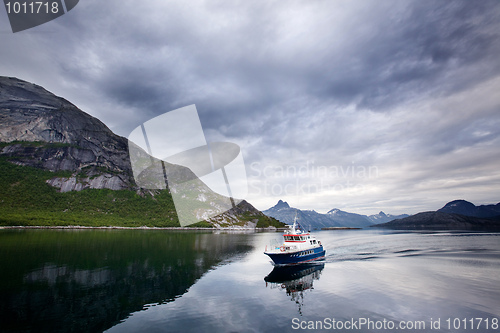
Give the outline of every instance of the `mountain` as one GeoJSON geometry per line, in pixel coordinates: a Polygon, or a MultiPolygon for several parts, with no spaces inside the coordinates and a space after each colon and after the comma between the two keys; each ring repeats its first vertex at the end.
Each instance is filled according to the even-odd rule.
{"type": "Polygon", "coordinates": [[[130,162],[128,155],[127,139],[114,134],[99,120],[83,112],[66,100],[56,96],[39,86],[13,78],[0,77],[0,142],[9,143],[3,146],[0,154],[18,165],[30,166],[52,171],[72,171],[71,177],[54,177],[49,183],[64,192],[89,188],[106,188],[114,190],[134,188],[130,162]]]}
{"type": "Polygon", "coordinates": [[[320,229],[324,227],[341,227],[344,226],[335,221],[329,216],[325,214],[321,214],[316,212],[312,210],[300,210],[295,208],[291,208],[287,203],[280,200],[276,205],[262,212],[268,216],[276,219],[280,221],[288,224],[292,224],[296,216],[299,223],[305,228],[316,229],[320,229]]]}
{"type": "Polygon", "coordinates": [[[338,209],[332,209],[324,215],[313,210],[298,210],[300,209],[290,207],[288,203],[281,200],[279,200],[275,206],[263,211],[263,213],[278,220],[291,225],[296,215],[299,222],[306,228],[319,229],[326,227],[365,227],[370,226],[377,221],[377,217],[379,216],[379,221],[381,220],[385,222],[398,217],[404,217],[409,215],[401,215],[397,216],[391,215],[387,215],[381,211],[378,215],[373,215],[369,216],[346,212],[338,209]]]}
{"type": "Polygon", "coordinates": [[[273,207],[271,208],[277,211],[284,209],[289,209],[290,207],[288,203],[286,202],[281,201],[283,200],[279,200],[277,204],[273,207]]]}
{"type": "MultiPolygon", "coordinates": [[[[128,140],[115,134],[98,119],[85,113],[68,101],[51,93],[42,87],[16,78],[0,77],[0,198],[0,225],[64,225],[73,224],[97,226],[103,225],[148,226],[179,226],[171,195],[165,190],[145,190],[138,187],[134,181],[128,149],[128,140]]],[[[238,206],[211,219],[209,226],[245,225],[250,226],[283,226],[279,222],[269,218],[243,200],[238,206]]],[[[195,190],[202,194],[207,206],[217,209],[217,199],[219,195],[213,192],[200,181],[195,190]]],[[[190,169],[168,164],[184,177],[192,178],[190,169]]]]}
{"type": "Polygon", "coordinates": [[[438,211],[433,211],[429,212],[423,212],[401,219],[394,220],[386,223],[374,225],[371,227],[377,227],[404,230],[462,230],[485,231],[500,231],[500,218],[490,219],[474,217],[457,214],[446,213],[438,211]]]}
{"type": "Polygon", "coordinates": [[[463,200],[455,200],[446,204],[445,206],[438,210],[438,212],[448,213],[459,214],[466,216],[485,218],[500,216],[500,202],[495,205],[485,205],[477,206],[470,202],[463,200]]]}
{"type": "Polygon", "coordinates": [[[373,223],[383,223],[392,221],[392,220],[404,218],[409,216],[408,214],[394,215],[390,214],[386,214],[382,211],[381,211],[377,214],[376,214],[368,216],[368,219],[373,223]]]}
{"type": "Polygon", "coordinates": [[[338,209],[332,209],[326,213],[335,221],[343,226],[347,226],[364,227],[373,224],[367,216],[353,213],[349,213],[338,209]]]}
{"type": "Polygon", "coordinates": [[[485,205],[477,206],[470,202],[463,200],[455,200],[448,203],[443,207],[436,211],[418,213],[412,216],[398,219],[385,223],[373,225],[373,227],[377,227],[408,230],[467,230],[490,231],[496,231],[500,230],[500,203],[493,205],[485,205]]]}

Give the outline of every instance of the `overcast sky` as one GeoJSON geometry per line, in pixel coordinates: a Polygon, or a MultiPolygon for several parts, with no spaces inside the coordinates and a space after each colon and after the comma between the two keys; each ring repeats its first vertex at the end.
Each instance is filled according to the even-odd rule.
{"type": "Polygon", "coordinates": [[[382,210],[388,213],[412,213],[437,209],[453,199],[465,199],[477,204],[498,203],[500,199],[500,7],[499,1],[394,0],[374,1],[309,0],[250,1],[81,0],[74,9],[56,20],[29,30],[12,34],[4,8],[0,8],[0,75],[13,76],[38,84],[70,101],[86,112],[100,119],[117,134],[127,137],[134,128],[153,117],[195,103],[208,141],[228,141],[241,145],[249,182],[248,201],[261,210],[269,208],[282,198],[294,207],[325,212],[333,208],[370,215],[382,210]]]}

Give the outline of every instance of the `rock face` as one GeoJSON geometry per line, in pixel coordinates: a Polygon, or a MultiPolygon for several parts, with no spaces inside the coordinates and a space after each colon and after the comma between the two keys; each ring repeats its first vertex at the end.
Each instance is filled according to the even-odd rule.
{"type": "Polygon", "coordinates": [[[238,225],[245,228],[257,228],[255,227],[265,228],[276,229],[276,227],[285,227],[286,225],[275,220],[274,220],[255,208],[245,200],[242,200],[239,204],[224,213],[214,217],[209,220],[213,225],[217,227],[221,227],[233,225],[238,225]],[[249,219],[245,221],[245,225],[241,225],[242,216],[249,216],[249,219]],[[259,225],[259,220],[260,220],[263,225],[259,225]]]}
{"type": "Polygon", "coordinates": [[[135,187],[131,174],[131,167],[127,149],[127,139],[116,135],[99,120],[85,113],[66,100],[56,96],[39,86],[14,78],[0,77],[0,142],[6,143],[0,151],[0,155],[10,157],[16,164],[36,167],[54,171],[70,171],[74,172],[71,176],[63,178],[54,178],[49,183],[62,191],[81,190],[87,188],[129,189],[135,187]]]}

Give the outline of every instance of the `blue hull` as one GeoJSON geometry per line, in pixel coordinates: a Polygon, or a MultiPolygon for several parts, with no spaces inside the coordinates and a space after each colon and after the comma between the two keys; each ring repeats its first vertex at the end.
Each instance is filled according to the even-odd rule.
{"type": "Polygon", "coordinates": [[[265,254],[269,256],[273,261],[277,265],[289,265],[303,263],[321,259],[325,257],[325,251],[322,246],[317,248],[313,249],[313,253],[309,254],[304,253],[308,251],[301,251],[290,253],[269,253],[265,252],[265,254]]]}

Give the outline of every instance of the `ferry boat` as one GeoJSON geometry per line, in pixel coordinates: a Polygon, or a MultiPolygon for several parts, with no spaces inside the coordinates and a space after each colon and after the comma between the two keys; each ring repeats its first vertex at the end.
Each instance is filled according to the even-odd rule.
{"type": "Polygon", "coordinates": [[[325,257],[325,250],[321,242],[312,235],[301,230],[302,228],[297,227],[298,223],[295,218],[294,222],[289,231],[285,231],[283,235],[284,241],[282,244],[268,247],[266,246],[265,254],[269,256],[273,261],[275,265],[290,265],[303,263],[321,259],[325,257]]]}

